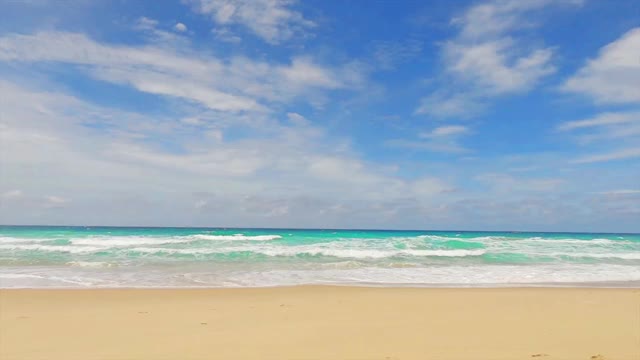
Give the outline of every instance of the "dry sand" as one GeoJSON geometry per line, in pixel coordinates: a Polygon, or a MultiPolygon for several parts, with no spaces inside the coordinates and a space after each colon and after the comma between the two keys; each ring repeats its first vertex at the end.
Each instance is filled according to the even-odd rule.
{"type": "Polygon", "coordinates": [[[183,290],[0,290],[0,359],[83,359],[422,359],[581,359],[640,360],[640,289],[430,289],[319,287],[296,287],[292,288],[183,290]]]}

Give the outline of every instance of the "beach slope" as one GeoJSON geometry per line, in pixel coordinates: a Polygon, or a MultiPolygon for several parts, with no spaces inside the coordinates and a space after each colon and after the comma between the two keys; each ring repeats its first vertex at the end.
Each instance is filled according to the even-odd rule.
{"type": "Polygon", "coordinates": [[[459,289],[370,288],[313,286],[309,287],[247,289],[167,290],[162,289],[146,290],[129,289],[109,290],[0,290],[0,360],[22,359],[389,359],[603,359],[640,360],[640,289],[541,289],[535,288],[459,289]]]}

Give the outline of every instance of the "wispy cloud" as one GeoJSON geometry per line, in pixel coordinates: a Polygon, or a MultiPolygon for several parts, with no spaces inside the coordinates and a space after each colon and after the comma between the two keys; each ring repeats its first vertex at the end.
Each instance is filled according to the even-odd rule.
{"type": "Polygon", "coordinates": [[[633,147],[635,148],[630,148],[598,154],[591,155],[579,158],[572,161],[574,163],[582,164],[587,163],[591,163],[602,162],[627,159],[640,158],[640,147],[633,147]]]}
{"type": "Polygon", "coordinates": [[[529,90],[540,78],[555,72],[555,68],[551,63],[552,52],[550,48],[538,49],[523,55],[517,55],[516,43],[508,38],[498,38],[479,43],[462,41],[458,40],[447,43],[444,48],[444,56],[448,71],[456,77],[475,88],[481,89],[491,95],[498,95],[519,92],[529,90]]]}
{"type": "Polygon", "coordinates": [[[294,1],[290,0],[183,0],[197,12],[209,16],[216,25],[223,27],[224,31],[229,31],[224,27],[232,25],[239,25],[247,29],[267,42],[273,44],[277,44],[291,38],[296,34],[304,31],[315,26],[314,22],[304,17],[301,12],[297,11],[292,8],[294,1]]]}
{"type": "Polygon", "coordinates": [[[458,125],[450,125],[448,126],[444,126],[438,127],[429,132],[423,132],[419,134],[419,137],[424,138],[430,139],[448,137],[454,137],[470,133],[470,129],[466,126],[458,125]]]}
{"type": "Polygon", "coordinates": [[[374,61],[381,69],[388,70],[394,69],[399,65],[418,57],[422,52],[424,44],[421,41],[413,39],[398,41],[375,41],[372,45],[372,56],[374,61]]]}
{"type": "Polygon", "coordinates": [[[630,143],[636,142],[640,141],[640,112],[634,111],[621,111],[619,112],[608,112],[597,115],[591,118],[566,122],[559,125],[557,129],[563,132],[568,132],[575,136],[580,144],[585,145],[593,143],[597,141],[606,141],[626,139],[630,143]]]}
{"type": "Polygon", "coordinates": [[[637,108],[640,104],[640,50],[640,28],[633,28],[614,41],[601,48],[597,57],[590,60],[572,76],[565,81],[561,88],[565,92],[581,94],[592,100],[598,106],[609,105],[625,105],[623,109],[601,113],[586,119],[571,121],[560,124],[557,129],[564,132],[572,132],[581,145],[600,145],[590,154],[578,158],[572,161],[579,164],[606,162],[640,158],[640,148],[636,147],[640,140],[640,112],[637,108]],[[603,149],[601,145],[609,145],[603,149]]]}
{"type": "Polygon", "coordinates": [[[21,190],[11,190],[0,194],[0,204],[8,208],[26,206],[34,210],[45,209],[55,209],[62,208],[68,205],[71,201],[70,199],[54,195],[44,195],[28,194],[21,190]]]}
{"type": "Polygon", "coordinates": [[[0,199],[6,200],[9,199],[14,199],[19,198],[23,196],[23,192],[20,190],[10,190],[0,194],[0,199]]]}
{"type": "Polygon", "coordinates": [[[422,114],[444,119],[449,118],[455,118],[464,119],[472,117],[481,112],[485,107],[481,99],[475,94],[466,90],[454,93],[449,90],[439,90],[426,97],[421,99],[419,105],[415,110],[415,114],[422,114]]]}
{"type": "Polygon", "coordinates": [[[424,97],[415,112],[438,118],[457,117],[461,118],[470,116],[481,110],[488,100],[494,97],[525,92],[531,89],[543,78],[555,72],[557,68],[552,64],[553,49],[549,47],[537,46],[515,31],[533,28],[537,25],[533,20],[536,11],[560,3],[576,3],[567,1],[558,2],[531,0],[496,0],[475,5],[466,10],[461,16],[454,18],[450,23],[458,29],[457,35],[444,43],[441,48],[441,55],[447,79],[443,83],[455,83],[424,97]]]}
{"type": "Polygon", "coordinates": [[[179,23],[172,26],[164,26],[154,19],[144,16],[137,19],[132,25],[133,29],[144,34],[147,39],[151,42],[162,44],[166,47],[171,46],[177,47],[180,46],[184,46],[188,44],[184,35],[187,29],[185,24],[179,23]]]}
{"type": "Polygon", "coordinates": [[[218,40],[229,43],[236,44],[241,42],[242,38],[239,36],[230,31],[229,29],[225,28],[213,28],[212,31],[213,36],[218,40]]]}
{"type": "Polygon", "coordinates": [[[588,119],[578,120],[566,122],[558,126],[558,130],[565,131],[597,127],[604,127],[614,125],[634,123],[640,123],[640,112],[608,112],[606,113],[599,114],[594,117],[588,119]]]}
{"type": "Polygon", "coordinates": [[[420,140],[406,139],[392,139],[387,141],[385,145],[393,147],[427,151],[445,153],[451,153],[456,154],[470,151],[460,144],[460,138],[471,133],[470,128],[460,125],[450,125],[437,127],[430,131],[425,131],[418,134],[420,140]]]}
{"type": "MultiPolygon", "coordinates": [[[[213,110],[224,111],[266,111],[270,102],[285,103],[294,99],[314,98],[314,93],[323,90],[359,86],[356,82],[363,81],[357,70],[349,66],[334,68],[319,65],[308,57],[295,57],[287,64],[275,64],[256,61],[245,58],[220,59],[182,45],[175,47],[149,45],[138,47],[99,43],[82,34],[61,32],[41,32],[31,35],[7,35],[0,38],[0,61],[20,63],[53,62],[77,65],[84,65],[80,70],[97,79],[113,83],[132,86],[139,91],[178,98],[200,104],[213,110]]],[[[144,18],[139,21],[141,25],[154,30],[155,22],[144,18]]]]}
{"type": "MultiPolygon", "coordinates": [[[[563,63],[563,74],[576,59],[555,63],[563,54],[580,54],[567,37],[542,38],[554,29],[541,30],[543,19],[554,18],[560,28],[568,23],[551,11],[578,2],[542,0],[495,0],[472,2],[443,27],[416,28],[391,20],[381,32],[344,33],[345,27],[381,27],[376,10],[337,16],[334,4],[280,0],[180,0],[187,6],[162,6],[150,16],[139,12],[142,7],[83,0],[82,8],[70,5],[63,13],[52,2],[38,9],[17,2],[15,15],[0,31],[0,216],[3,222],[150,225],[360,227],[536,228],[541,230],[636,229],[639,208],[637,189],[640,131],[632,88],[634,66],[615,63],[630,52],[629,33],[596,54],[571,79],[605,79],[614,67],[625,68],[629,80],[616,78],[620,100],[604,101],[586,86],[564,91],[588,95],[601,110],[575,108],[577,116],[557,125],[554,115],[537,124],[526,123],[538,114],[545,115],[558,104],[532,93],[530,99],[496,111],[496,118],[466,123],[462,119],[477,116],[495,101],[535,90],[563,63]],[[405,118],[407,105],[422,98],[415,111],[432,119],[451,118],[462,120],[443,123],[425,121],[424,117],[405,118]],[[516,107],[529,115],[502,125],[497,123],[516,107]],[[552,135],[562,139],[543,139],[540,131],[556,124],[552,135]],[[518,144],[523,138],[504,135],[526,131],[527,144],[518,144]],[[608,66],[591,65],[607,59],[608,66]],[[500,145],[490,140],[502,135],[500,145]]],[[[392,16],[410,16],[416,4],[399,4],[392,16]]],[[[443,2],[436,12],[449,14],[464,5],[443,2]]]]}
{"type": "MultiPolygon", "coordinates": [[[[411,197],[424,206],[452,187],[449,183],[433,176],[423,176],[409,180],[399,177],[393,169],[363,160],[340,139],[328,136],[326,132],[298,113],[289,113],[284,124],[273,118],[266,118],[264,126],[249,129],[240,122],[227,125],[248,135],[226,140],[221,133],[214,142],[205,134],[206,124],[189,116],[185,122],[170,117],[165,120],[134,113],[120,112],[88,103],[68,95],[30,90],[12,83],[0,82],[0,91],[4,116],[2,128],[3,148],[12,157],[2,157],[3,172],[8,180],[3,198],[12,198],[12,191],[21,185],[25,194],[37,190],[46,194],[40,199],[44,208],[64,207],[77,212],[91,198],[117,198],[121,193],[154,195],[183,206],[188,194],[194,192],[222,192],[229,205],[226,216],[237,219],[260,217],[297,218],[317,219],[320,208],[304,207],[305,213],[291,215],[290,211],[302,211],[300,199],[308,198],[321,199],[325,210],[343,202],[357,201],[365,204],[411,197]],[[158,147],[153,138],[162,136],[163,126],[171,126],[169,133],[181,151],[172,151],[158,147]],[[25,166],[35,166],[49,177],[35,177],[22,182],[18,175],[25,166]],[[267,213],[246,213],[270,202],[272,198],[277,199],[278,209],[267,213]],[[85,126],[99,118],[110,124],[109,130],[85,126]],[[100,192],[91,191],[98,183],[100,192]],[[138,132],[142,137],[128,136],[138,132]]],[[[33,204],[22,202],[11,208],[13,212],[27,209],[33,204]]],[[[105,209],[111,219],[119,218],[112,208],[105,209]]]]}

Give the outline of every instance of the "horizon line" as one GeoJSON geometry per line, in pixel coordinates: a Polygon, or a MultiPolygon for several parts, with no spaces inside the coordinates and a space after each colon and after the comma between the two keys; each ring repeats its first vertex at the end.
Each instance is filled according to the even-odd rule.
{"type": "Polygon", "coordinates": [[[471,233],[475,232],[494,233],[544,233],[567,234],[609,234],[632,235],[640,235],[640,232],[606,232],[598,231],[594,232],[582,231],[546,231],[524,230],[462,230],[408,229],[386,229],[364,228],[314,228],[292,227],[243,227],[231,226],[227,227],[221,226],[155,226],[133,225],[52,225],[44,224],[40,225],[34,224],[23,225],[13,224],[0,224],[0,227],[63,227],[86,228],[138,228],[173,229],[215,229],[219,230],[234,229],[257,230],[306,230],[329,231],[385,231],[430,232],[460,232],[471,233]]]}

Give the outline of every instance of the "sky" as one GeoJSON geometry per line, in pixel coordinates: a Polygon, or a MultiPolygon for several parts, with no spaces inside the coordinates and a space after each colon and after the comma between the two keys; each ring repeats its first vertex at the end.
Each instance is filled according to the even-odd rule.
{"type": "Polygon", "coordinates": [[[640,3],[636,0],[343,1],[231,0],[122,1],[118,0],[0,0],[0,224],[269,227],[640,232],[640,3]]]}

